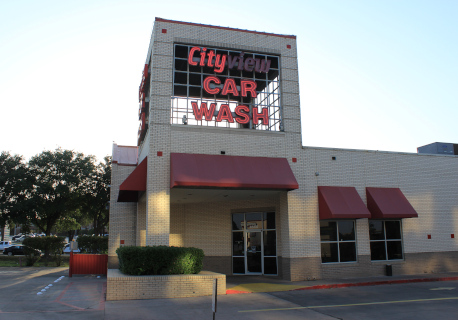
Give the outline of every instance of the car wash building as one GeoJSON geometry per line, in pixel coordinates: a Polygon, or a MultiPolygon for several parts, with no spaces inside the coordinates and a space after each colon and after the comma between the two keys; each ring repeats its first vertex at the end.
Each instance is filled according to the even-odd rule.
{"type": "MultiPolygon", "coordinates": [[[[405,153],[306,147],[302,145],[296,36],[260,32],[167,20],[156,18],[139,89],[139,125],[137,146],[113,146],[113,166],[110,211],[109,268],[117,265],[116,249],[121,246],[152,246],[157,245],[198,247],[205,251],[204,269],[231,275],[269,275],[294,280],[383,275],[389,263],[394,274],[458,271],[458,176],[458,159],[455,155],[405,153]]],[[[305,106],[302,116],[307,118],[307,109],[314,106],[305,106]]]]}

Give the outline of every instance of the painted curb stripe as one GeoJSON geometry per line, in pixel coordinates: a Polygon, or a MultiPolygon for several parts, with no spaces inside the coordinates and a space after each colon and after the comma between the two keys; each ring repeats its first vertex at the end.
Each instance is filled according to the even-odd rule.
{"type": "Polygon", "coordinates": [[[393,280],[373,281],[369,282],[351,283],[336,284],[320,285],[295,289],[296,290],[307,290],[320,289],[343,288],[347,287],[370,286],[378,285],[397,284],[412,283],[425,282],[448,281],[453,281],[458,280],[458,277],[444,277],[440,278],[425,278],[411,279],[393,280]]]}
{"type": "MultiPolygon", "coordinates": [[[[309,286],[288,290],[280,290],[277,292],[285,291],[308,290],[324,289],[341,288],[351,287],[383,285],[394,284],[414,283],[423,282],[449,281],[454,281],[458,280],[458,277],[441,277],[439,278],[424,278],[410,279],[390,280],[372,281],[368,282],[352,283],[332,284],[309,286]]],[[[253,292],[227,289],[225,294],[234,294],[251,293],[253,292]]]]}

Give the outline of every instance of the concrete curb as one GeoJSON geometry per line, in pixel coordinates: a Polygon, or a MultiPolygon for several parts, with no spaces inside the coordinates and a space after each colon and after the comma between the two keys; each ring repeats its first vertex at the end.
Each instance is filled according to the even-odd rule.
{"type": "MultiPolygon", "coordinates": [[[[410,283],[425,282],[448,281],[453,281],[458,280],[458,277],[436,277],[434,278],[423,278],[409,279],[387,280],[378,281],[360,282],[350,283],[330,284],[318,285],[295,289],[287,290],[286,291],[311,290],[323,289],[344,288],[348,287],[369,286],[381,285],[398,284],[410,283]]],[[[241,291],[228,289],[225,294],[230,294],[253,293],[248,291],[241,291]]]]}
{"type": "Polygon", "coordinates": [[[343,288],[347,287],[370,286],[381,285],[394,284],[413,283],[420,282],[424,282],[447,281],[451,281],[458,280],[458,277],[439,277],[437,278],[428,278],[406,279],[393,280],[375,281],[365,282],[353,283],[331,284],[323,285],[319,285],[290,290],[292,291],[297,290],[308,290],[320,289],[343,288]]]}

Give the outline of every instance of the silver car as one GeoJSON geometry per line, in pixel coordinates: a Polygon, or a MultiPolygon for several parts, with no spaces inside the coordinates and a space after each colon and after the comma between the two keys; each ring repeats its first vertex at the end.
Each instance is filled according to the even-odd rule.
{"type": "Polygon", "coordinates": [[[6,248],[11,246],[12,245],[11,241],[0,241],[0,251],[2,251],[6,248]]]}

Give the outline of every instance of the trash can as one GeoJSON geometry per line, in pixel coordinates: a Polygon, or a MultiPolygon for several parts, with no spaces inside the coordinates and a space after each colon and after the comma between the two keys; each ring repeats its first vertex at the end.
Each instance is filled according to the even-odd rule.
{"type": "Polygon", "coordinates": [[[386,276],[392,276],[392,266],[391,264],[387,264],[386,267],[386,276]]]}

